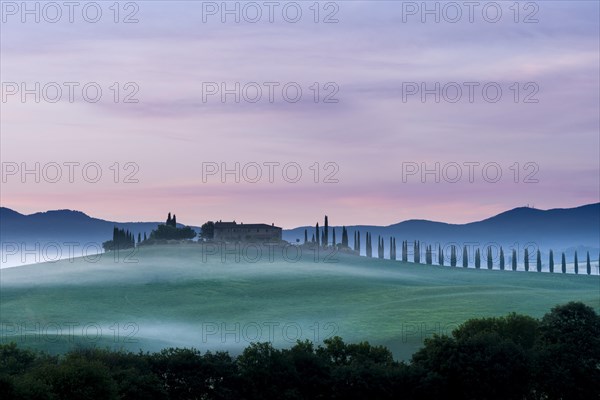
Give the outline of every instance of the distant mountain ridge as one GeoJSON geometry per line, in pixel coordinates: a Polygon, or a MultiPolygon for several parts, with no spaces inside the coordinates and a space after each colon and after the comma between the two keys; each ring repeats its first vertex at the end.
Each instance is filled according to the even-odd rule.
{"type": "MultiPolygon", "coordinates": [[[[482,245],[492,242],[507,246],[516,243],[521,247],[528,243],[534,243],[542,249],[552,248],[557,251],[581,247],[597,252],[600,247],[600,202],[573,208],[542,210],[524,207],[516,208],[482,220],[463,224],[454,224],[425,220],[408,220],[387,226],[373,226],[369,225],[347,226],[351,247],[355,230],[361,231],[363,248],[364,248],[364,233],[371,232],[374,242],[379,235],[384,236],[387,251],[390,236],[394,236],[398,242],[405,240],[418,240],[427,244],[439,244],[443,246],[449,243],[478,243],[482,245]]],[[[137,237],[138,233],[148,234],[162,222],[114,222],[91,217],[81,211],[67,210],[54,210],[26,215],[5,207],[0,207],[0,242],[55,242],[68,241],[101,243],[111,238],[113,226],[130,230],[137,237]]],[[[304,226],[283,231],[283,239],[293,243],[304,241],[304,229],[308,230],[309,241],[314,231],[314,226],[304,226]]],[[[331,225],[331,229],[335,228],[338,242],[341,241],[341,226],[331,225]]],[[[335,222],[335,216],[330,214],[330,223],[335,222]]],[[[192,226],[199,233],[200,227],[192,226]]]]}

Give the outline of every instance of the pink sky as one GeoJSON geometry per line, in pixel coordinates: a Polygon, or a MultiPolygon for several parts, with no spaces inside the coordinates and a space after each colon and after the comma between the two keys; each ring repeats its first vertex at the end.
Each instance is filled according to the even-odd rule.
{"type": "Polygon", "coordinates": [[[401,2],[338,2],[337,24],[314,23],[306,2],[302,21],[293,25],[280,18],[271,23],[222,22],[216,17],[203,24],[201,2],[158,2],[138,2],[137,24],[114,23],[109,9],[100,23],[24,23],[10,14],[2,25],[1,52],[2,97],[0,119],[3,177],[0,204],[24,213],[58,209],[77,209],[99,218],[123,221],[160,220],[168,210],[176,213],[181,222],[197,225],[209,219],[272,222],[287,228],[314,223],[327,213],[334,224],[392,224],[406,219],[421,218],[460,223],[482,219],[502,211],[527,204],[540,208],[571,207],[599,201],[600,117],[598,2],[539,2],[538,23],[515,23],[507,8],[498,24],[477,17],[474,23],[423,22],[414,17],[403,23],[401,2]],[[278,91],[274,101],[235,102],[231,94],[223,104],[218,95],[202,99],[209,82],[224,83],[230,88],[256,81],[267,94],[264,82],[295,83],[304,91],[301,101],[289,104],[278,91]],[[504,90],[497,103],[486,102],[479,90],[473,103],[465,96],[455,103],[414,96],[402,101],[406,82],[424,83],[428,88],[453,82],[477,82],[480,87],[491,82],[504,90]],[[64,96],[56,104],[7,94],[9,82],[32,86],[52,82],[98,83],[104,95],[97,103],[86,102],[78,91],[74,103],[64,96]],[[240,183],[231,174],[223,184],[219,173],[203,180],[203,163],[240,165],[240,183]],[[67,179],[68,162],[100,166],[102,177],[97,183],[87,182],[78,167],[72,183],[67,179]],[[130,81],[138,88],[136,103],[113,102],[112,83],[120,82],[120,100],[131,91],[123,86],[130,81]],[[402,178],[408,164],[431,169],[439,162],[440,183],[430,173],[423,184],[420,172],[402,178]],[[302,177],[294,184],[280,174],[282,165],[300,166],[302,177]],[[263,179],[254,184],[244,177],[257,164],[262,166],[263,179]],[[40,183],[31,175],[21,176],[22,166],[33,169],[40,164],[40,183]],[[269,182],[266,163],[279,162],[273,182],[269,182]],[[52,184],[54,162],[61,166],[62,179],[52,184]],[[455,165],[460,165],[463,179],[451,184],[455,165]],[[472,183],[468,178],[468,163],[478,163],[472,183]],[[336,104],[321,101],[337,87],[336,104]],[[523,103],[524,97],[534,91],[538,103],[523,103]],[[319,102],[314,103],[314,82],[319,82],[319,102]],[[490,174],[499,168],[503,175],[496,183],[490,174]],[[114,163],[119,163],[118,183],[114,183],[114,163]],[[137,182],[124,183],[125,175],[132,173],[137,182]],[[318,184],[314,182],[315,162],[319,168],[318,184]],[[323,182],[329,172],[337,182],[323,182]],[[519,102],[513,101],[517,82],[519,102]],[[489,175],[481,175],[485,164],[489,175]]]}

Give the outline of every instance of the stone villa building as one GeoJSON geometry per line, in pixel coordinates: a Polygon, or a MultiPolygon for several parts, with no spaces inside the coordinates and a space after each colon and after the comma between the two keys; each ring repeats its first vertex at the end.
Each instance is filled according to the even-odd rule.
{"type": "Polygon", "coordinates": [[[214,223],[214,240],[218,241],[233,242],[267,242],[282,241],[282,228],[266,224],[237,224],[235,221],[231,222],[223,222],[219,221],[214,223]]]}

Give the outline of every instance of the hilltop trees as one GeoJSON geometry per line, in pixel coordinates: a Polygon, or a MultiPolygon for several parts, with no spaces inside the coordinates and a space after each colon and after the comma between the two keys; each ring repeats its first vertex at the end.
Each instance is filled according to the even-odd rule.
{"type": "Polygon", "coordinates": [[[210,240],[214,238],[214,222],[212,221],[208,221],[201,226],[201,238],[206,239],[210,240]]]}
{"type": "Polygon", "coordinates": [[[169,213],[166,224],[162,224],[158,225],[157,229],[152,231],[150,234],[150,240],[179,240],[192,239],[196,236],[196,232],[192,228],[188,226],[181,228],[177,228],[176,218],[174,214],[172,218],[170,213],[169,213]]]}
{"type": "Polygon", "coordinates": [[[105,251],[121,250],[135,247],[135,241],[133,233],[128,230],[120,229],[115,226],[113,229],[113,233],[112,240],[107,241],[102,244],[105,251]]]}

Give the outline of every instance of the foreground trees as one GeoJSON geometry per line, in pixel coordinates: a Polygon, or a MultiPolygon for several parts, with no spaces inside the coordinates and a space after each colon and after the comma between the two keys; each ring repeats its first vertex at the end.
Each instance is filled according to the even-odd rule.
{"type": "Polygon", "coordinates": [[[16,344],[0,345],[0,397],[6,399],[293,399],[398,399],[400,394],[402,399],[512,399],[585,400],[598,398],[597,383],[600,377],[600,318],[593,309],[581,303],[571,303],[554,308],[540,320],[516,314],[500,317],[472,319],[461,325],[449,335],[432,335],[408,363],[394,361],[391,352],[384,347],[371,345],[365,342],[348,344],[338,337],[327,339],[318,347],[307,341],[299,341],[290,349],[277,349],[268,343],[252,343],[237,358],[224,352],[204,353],[194,349],[165,349],[158,353],[132,353],[93,349],[80,349],[61,356],[52,356],[17,348],[16,344]]]}

